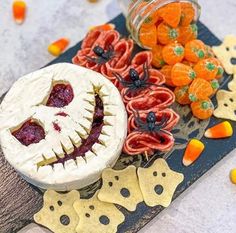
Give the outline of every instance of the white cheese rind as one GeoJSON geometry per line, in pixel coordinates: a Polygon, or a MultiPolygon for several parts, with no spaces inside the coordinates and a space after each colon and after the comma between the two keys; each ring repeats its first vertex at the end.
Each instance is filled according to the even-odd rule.
{"type": "Polygon", "coordinates": [[[13,86],[5,97],[0,107],[0,139],[2,148],[5,156],[8,161],[22,176],[27,181],[43,189],[53,189],[59,191],[63,191],[82,188],[93,183],[99,179],[103,170],[108,167],[113,167],[120,155],[127,132],[127,116],[125,108],[119,92],[113,84],[99,73],[77,66],[65,63],[60,63],[40,70],[20,78],[13,86]],[[77,146],[81,144],[82,139],[87,137],[91,127],[95,101],[93,91],[93,87],[98,87],[98,90],[104,103],[105,114],[104,119],[104,125],[98,143],[93,146],[92,151],[86,153],[85,158],[76,158],[76,161],[70,160],[66,161],[64,166],[60,163],[50,166],[37,167],[37,163],[41,162],[43,158],[48,159],[56,159],[56,157],[65,157],[63,149],[69,153],[73,150],[73,145],[77,146]],[[22,145],[10,132],[19,127],[26,121],[31,118],[41,123],[45,131],[46,137],[38,143],[27,146],[22,145]],[[74,93],[74,100],[68,105],[61,109],[49,107],[42,104],[46,102],[52,88],[52,82],[62,82],[68,83],[72,86],[74,93]],[[60,132],[56,131],[52,126],[55,121],[61,128],[60,132]],[[62,111],[68,113],[68,117],[57,116],[56,114],[62,111]]]}

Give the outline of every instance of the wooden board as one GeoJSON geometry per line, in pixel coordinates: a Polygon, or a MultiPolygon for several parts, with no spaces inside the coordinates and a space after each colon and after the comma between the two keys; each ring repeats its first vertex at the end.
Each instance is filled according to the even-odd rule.
{"type": "MultiPolygon", "coordinates": [[[[188,107],[181,107],[176,104],[174,108],[182,117],[180,124],[173,132],[176,138],[176,144],[174,148],[170,153],[164,155],[156,154],[148,163],[142,156],[128,157],[122,156],[116,167],[121,168],[130,164],[134,164],[137,166],[148,166],[157,158],[161,156],[167,159],[168,164],[172,169],[185,174],[185,180],[178,188],[175,194],[174,198],[176,198],[200,177],[236,147],[236,137],[235,135],[229,139],[221,140],[216,142],[202,137],[206,128],[221,121],[213,117],[210,121],[201,122],[192,117],[188,107]],[[182,165],[182,158],[185,145],[191,137],[201,138],[206,146],[205,152],[193,166],[186,168],[182,165]]],[[[42,206],[42,192],[23,181],[6,162],[0,152],[0,225],[1,233],[5,233],[14,232],[31,222],[33,214],[42,206]]],[[[144,203],[140,203],[136,211],[131,213],[121,208],[118,208],[126,215],[126,221],[117,229],[121,233],[128,232],[132,233],[136,232],[140,229],[164,209],[159,206],[152,208],[147,207],[144,203]]],[[[198,22],[199,30],[199,38],[209,45],[219,45],[220,41],[216,36],[211,33],[207,27],[198,22]]],[[[80,47],[81,43],[78,43],[48,65],[63,62],[67,62],[71,63],[71,59],[77,52],[80,47]]],[[[111,21],[116,25],[117,30],[124,36],[129,36],[125,26],[125,21],[124,16],[120,15],[111,21]]],[[[81,195],[84,197],[90,196],[101,185],[100,181],[95,184],[81,191],[81,195]]],[[[226,84],[229,78],[225,75],[225,81],[222,87],[226,89],[226,84]]],[[[135,52],[141,50],[136,46],[135,52]]],[[[213,99],[215,106],[217,100],[213,99]]],[[[234,129],[236,128],[234,123],[234,129]]]]}

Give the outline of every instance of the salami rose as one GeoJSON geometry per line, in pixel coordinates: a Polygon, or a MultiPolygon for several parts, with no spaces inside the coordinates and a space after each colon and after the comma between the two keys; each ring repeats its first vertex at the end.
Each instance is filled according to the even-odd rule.
{"type": "Polygon", "coordinates": [[[124,145],[123,150],[126,153],[130,155],[134,155],[146,153],[151,156],[156,150],[158,151],[165,152],[171,150],[174,144],[174,139],[172,135],[167,133],[161,132],[157,134],[141,133],[137,132],[133,132],[128,135],[128,136],[124,145]]]}
{"type": "Polygon", "coordinates": [[[121,74],[119,75],[124,76],[127,74],[130,62],[131,55],[133,48],[133,41],[129,39],[130,40],[121,39],[114,47],[114,51],[115,55],[113,59],[112,59],[101,67],[101,73],[110,80],[114,83],[117,84],[117,81],[113,73],[115,72],[121,74]]]}
{"type": "Polygon", "coordinates": [[[156,112],[159,110],[165,109],[166,108],[173,104],[175,100],[175,97],[174,93],[170,90],[166,88],[162,87],[157,87],[156,89],[151,91],[146,95],[132,100],[127,104],[126,108],[129,114],[131,114],[135,111],[137,111],[147,113],[151,111],[156,112]]]}
{"type": "MultiPolygon", "coordinates": [[[[157,70],[153,69],[149,69],[149,80],[148,78],[147,82],[155,85],[151,85],[141,90],[128,91],[128,88],[122,88],[121,93],[124,103],[126,104],[131,101],[135,99],[140,98],[146,95],[150,92],[150,88],[151,90],[155,90],[157,86],[159,86],[165,83],[165,77],[162,73],[157,70]]],[[[126,75],[125,78],[126,81],[130,81],[129,75],[126,75]]],[[[143,69],[142,68],[142,72],[140,75],[141,79],[143,77],[144,73],[143,69]]]]}
{"type": "MultiPolygon", "coordinates": [[[[179,115],[171,109],[168,108],[163,110],[155,112],[156,118],[157,119],[156,122],[157,124],[161,122],[164,117],[166,120],[166,124],[164,128],[163,126],[163,130],[170,131],[175,127],[179,120],[179,115]]],[[[131,114],[128,120],[128,132],[130,133],[133,131],[137,130],[138,127],[135,121],[135,118],[133,114],[131,114]]],[[[141,113],[140,116],[141,121],[146,122],[147,114],[148,113],[141,113]]]]}

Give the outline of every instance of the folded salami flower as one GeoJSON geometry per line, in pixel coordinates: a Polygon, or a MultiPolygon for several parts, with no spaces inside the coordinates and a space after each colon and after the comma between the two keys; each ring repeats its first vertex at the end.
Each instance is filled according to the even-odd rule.
{"type": "MultiPolygon", "coordinates": [[[[151,91],[149,90],[155,90],[157,86],[160,86],[165,83],[165,77],[162,73],[155,69],[150,68],[148,71],[149,78],[148,79],[145,83],[142,88],[138,89],[139,88],[135,89],[125,88],[121,88],[121,93],[124,103],[126,104],[135,99],[140,98],[146,95],[151,91]]],[[[142,69],[140,75],[141,78],[144,78],[145,76],[143,68],[142,69]]],[[[125,80],[129,82],[130,82],[130,78],[129,75],[126,75],[124,79],[125,80]]]]}
{"type": "Polygon", "coordinates": [[[149,94],[132,100],[127,104],[126,108],[128,113],[131,114],[136,111],[138,111],[141,113],[147,113],[151,111],[156,112],[159,110],[165,109],[171,105],[175,102],[175,96],[173,92],[167,88],[161,87],[157,87],[155,90],[149,91],[149,94]]]}
{"type": "Polygon", "coordinates": [[[123,149],[124,152],[130,155],[134,155],[146,153],[146,154],[150,155],[154,154],[155,151],[159,151],[164,152],[171,150],[174,144],[174,139],[172,135],[173,134],[163,132],[150,134],[152,133],[143,133],[137,132],[133,131],[135,132],[130,133],[127,138],[125,143],[123,149]]]}
{"type": "MultiPolygon", "coordinates": [[[[179,120],[179,115],[171,109],[169,108],[163,110],[155,112],[156,118],[156,123],[159,124],[165,119],[166,122],[164,128],[163,126],[163,130],[170,131],[176,126],[179,120]]],[[[138,128],[137,122],[136,122],[134,114],[131,114],[128,120],[128,133],[130,133],[133,131],[137,130],[138,128]]],[[[141,113],[142,114],[139,114],[140,120],[143,122],[145,122],[147,118],[147,113],[141,113]]]]}
{"type": "Polygon", "coordinates": [[[127,74],[130,64],[130,60],[133,49],[133,40],[129,39],[128,40],[124,39],[121,39],[114,47],[114,54],[115,54],[114,58],[102,66],[101,67],[101,73],[110,80],[117,86],[118,83],[116,77],[114,76],[114,72],[121,74],[122,76],[126,74],[127,74]]]}
{"type": "Polygon", "coordinates": [[[143,65],[146,64],[150,69],[153,57],[152,53],[149,51],[142,51],[144,52],[137,53],[134,57],[131,62],[131,68],[133,68],[139,72],[140,73],[141,73],[143,69],[143,65]]]}
{"type": "Polygon", "coordinates": [[[130,59],[133,49],[133,40],[129,39],[120,39],[120,35],[117,31],[113,30],[105,31],[98,30],[94,30],[89,32],[83,41],[81,46],[81,50],[78,51],[76,55],[71,61],[75,64],[80,65],[93,70],[101,73],[115,84],[118,84],[116,79],[112,73],[116,72],[121,74],[128,73],[126,72],[130,65],[130,59]]]}

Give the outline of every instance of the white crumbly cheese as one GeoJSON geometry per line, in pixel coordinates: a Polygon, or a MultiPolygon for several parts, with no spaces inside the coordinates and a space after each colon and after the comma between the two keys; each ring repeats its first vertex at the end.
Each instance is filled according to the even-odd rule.
{"type": "Polygon", "coordinates": [[[127,131],[127,117],[124,105],[117,89],[112,83],[100,74],[84,68],[70,64],[64,63],[60,63],[37,71],[21,78],[15,83],[5,97],[0,107],[0,135],[1,145],[5,156],[9,163],[30,183],[44,189],[51,189],[62,191],[82,188],[96,181],[100,178],[102,172],[105,168],[114,166],[121,152],[127,131]],[[91,129],[93,116],[95,105],[95,92],[98,92],[104,104],[104,124],[101,135],[99,137],[99,143],[94,144],[91,150],[85,154],[85,158],[79,157],[74,160],[67,160],[64,165],[60,163],[55,164],[52,169],[52,165],[37,166],[43,162],[52,162],[65,157],[64,151],[71,153],[74,147],[81,145],[82,139],[87,138],[91,129]],[[11,133],[19,127],[30,118],[41,124],[44,129],[46,137],[37,143],[26,146],[20,143],[11,133]],[[73,87],[74,97],[69,105],[59,109],[58,108],[45,106],[54,83],[68,83],[73,87]],[[61,131],[57,131],[53,126],[53,121],[60,126],[61,131]],[[62,111],[69,115],[65,117],[56,114],[62,111]]]}

